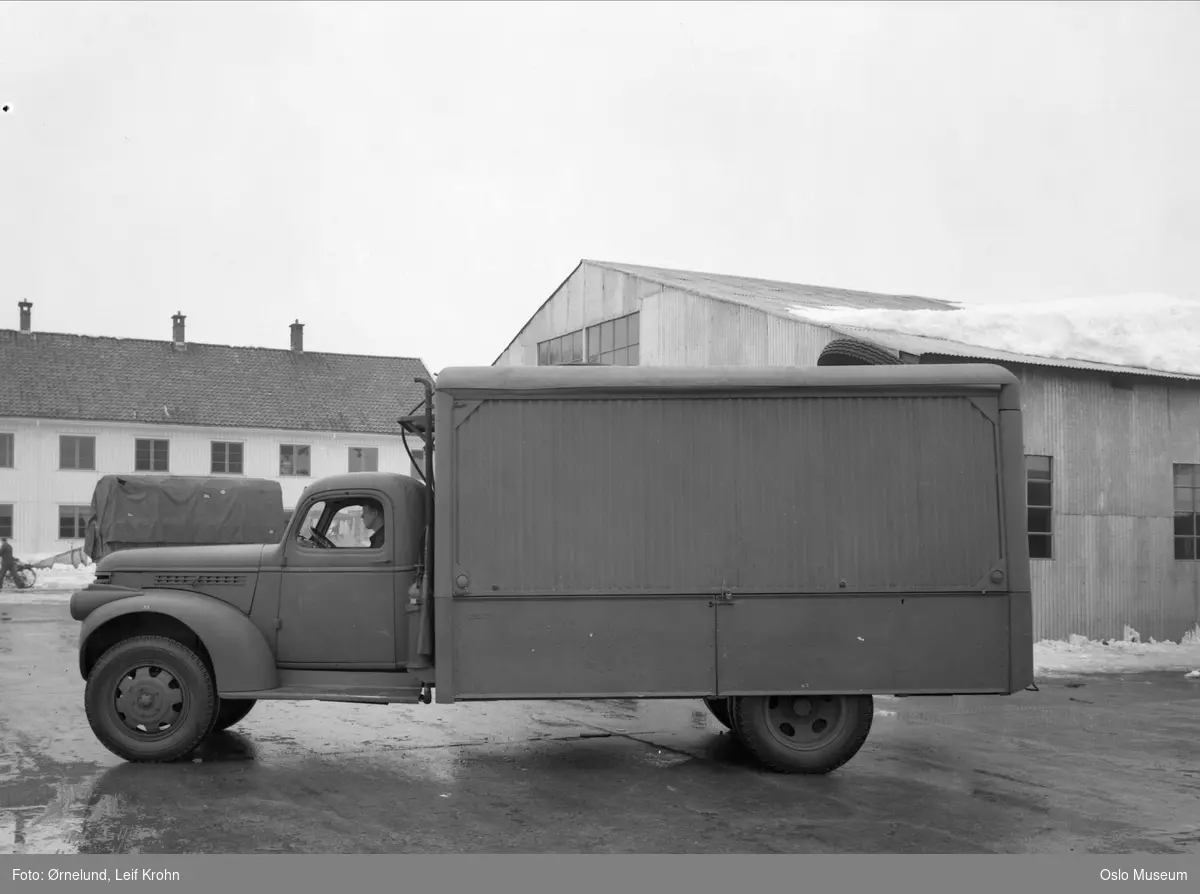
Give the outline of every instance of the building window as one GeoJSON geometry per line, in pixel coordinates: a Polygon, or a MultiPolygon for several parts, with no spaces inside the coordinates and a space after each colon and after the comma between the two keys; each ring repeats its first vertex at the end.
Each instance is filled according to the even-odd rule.
{"type": "Polygon", "coordinates": [[[378,447],[350,447],[349,449],[348,472],[378,472],[378,447]]]}
{"type": "Polygon", "coordinates": [[[10,433],[0,433],[0,468],[15,468],[15,455],[14,434],[10,433]]]}
{"type": "Polygon", "coordinates": [[[280,477],[307,477],[311,475],[310,456],[310,447],[306,445],[299,445],[285,444],[280,447],[280,477]]]}
{"type": "Polygon", "coordinates": [[[1031,559],[1052,559],[1052,457],[1031,455],[1026,457],[1029,555],[1031,559]]]}
{"type": "Polygon", "coordinates": [[[1200,538],[1200,526],[1197,521],[1200,510],[1200,464],[1173,464],[1174,490],[1174,551],[1176,560],[1196,560],[1200,555],[1197,548],[1197,542],[1200,538]]]}
{"type": "Polygon", "coordinates": [[[244,445],[239,442],[223,442],[213,441],[211,445],[211,473],[220,474],[239,475],[243,474],[243,459],[244,445]]]}
{"type": "Polygon", "coordinates": [[[587,346],[588,362],[606,365],[631,366],[638,366],[639,356],[640,314],[636,312],[627,316],[605,322],[587,329],[587,346]]]}
{"type": "Polygon", "coordinates": [[[562,365],[582,362],[584,358],[583,330],[579,330],[538,344],[538,366],[555,365],[562,365]]]}
{"type": "Polygon", "coordinates": [[[84,539],[86,532],[86,527],[90,512],[90,506],[60,506],[59,517],[59,539],[84,539]]]}
{"type": "Polygon", "coordinates": [[[0,504],[0,537],[13,538],[13,532],[14,526],[13,522],[14,516],[14,508],[13,504],[0,504]]]}
{"type": "Polygon", "coordinates": [[[67,470],[95,470],[95,436],[78,436],[62,435],[60,439],[60,469],[67,470]]]}
{"type": "Polygon", "coordinates": [[[169,472],[169,444],[168,440],[150,439],[135,439],[135,471],[142,472],[169,472]]]}

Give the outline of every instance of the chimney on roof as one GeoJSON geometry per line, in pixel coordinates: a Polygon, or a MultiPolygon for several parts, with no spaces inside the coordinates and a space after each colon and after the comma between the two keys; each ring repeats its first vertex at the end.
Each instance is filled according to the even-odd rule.
{"type": "Polygon", "coordinates": [[[31,333],[31,313],[32,303],[26,300],[19,301],[20,317],[20,331],[23,333],[31,333]]]}
{"type": "Polygon", "coordinates": [[[185,327],[184,322],[186,318],[180,311],[172,317],[173,323],[173,341],[175,347],[181,349],[185,347],[185,327]]]}
{"type": "Polygon", "coordinates": [[[303,353],[303,325],[297,319],[294,323],[290,325],[291,333],[291,348],[294,353],[303,353]]]}

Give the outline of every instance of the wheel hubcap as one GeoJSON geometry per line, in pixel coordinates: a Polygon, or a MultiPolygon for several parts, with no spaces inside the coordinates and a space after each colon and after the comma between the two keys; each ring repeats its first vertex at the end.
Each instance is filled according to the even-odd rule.
{"type": "Polygon", "coordinates": [[[842,698],[832,696],[803,696],[794,698],[772,697],[766,698],[764,707],[768,727],[774,739],[789,748],[801,751],[815,750],[826,746],[843,730],[847,717],[842,698]]]}
{"type": "Polygon", "coordinates": [[[155,666],[144,666],[133,669],[122,677],[116,687],[114,705],[117,715],[128,731],[151,736],[159,736],[170,732],[184,715],[186,704],[185,694],[178,680],[166,669],[155,666]]]}

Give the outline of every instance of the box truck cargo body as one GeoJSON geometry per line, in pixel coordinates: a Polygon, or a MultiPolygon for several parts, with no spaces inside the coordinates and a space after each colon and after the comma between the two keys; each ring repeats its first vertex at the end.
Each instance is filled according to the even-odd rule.
{"type": "Polygon", "coordinates": [[[453,655],[437,687],[439,699],[534,697],[551,690],[559,696],[720,696],[791,692],[1009,693],[1032,682],[1031,621],[1020,406],[1015,377],[998,367],[960,367],[842,367],[798,370],[526,369],[448,370],[439,378],[436,408],[438,652],[453,655]]]}

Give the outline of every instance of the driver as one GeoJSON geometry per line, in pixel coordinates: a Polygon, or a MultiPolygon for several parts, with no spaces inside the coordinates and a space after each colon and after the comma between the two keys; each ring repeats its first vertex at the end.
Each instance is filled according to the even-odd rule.
{"type": "Polygon", "coordinates": [[[385,540],[383,515],[380,507],[375,501],[364,504],[362,512],[362,519],[366,528],[373,531],[370,541],[370,548],[376,548],[382,546],[385,540]]]}

